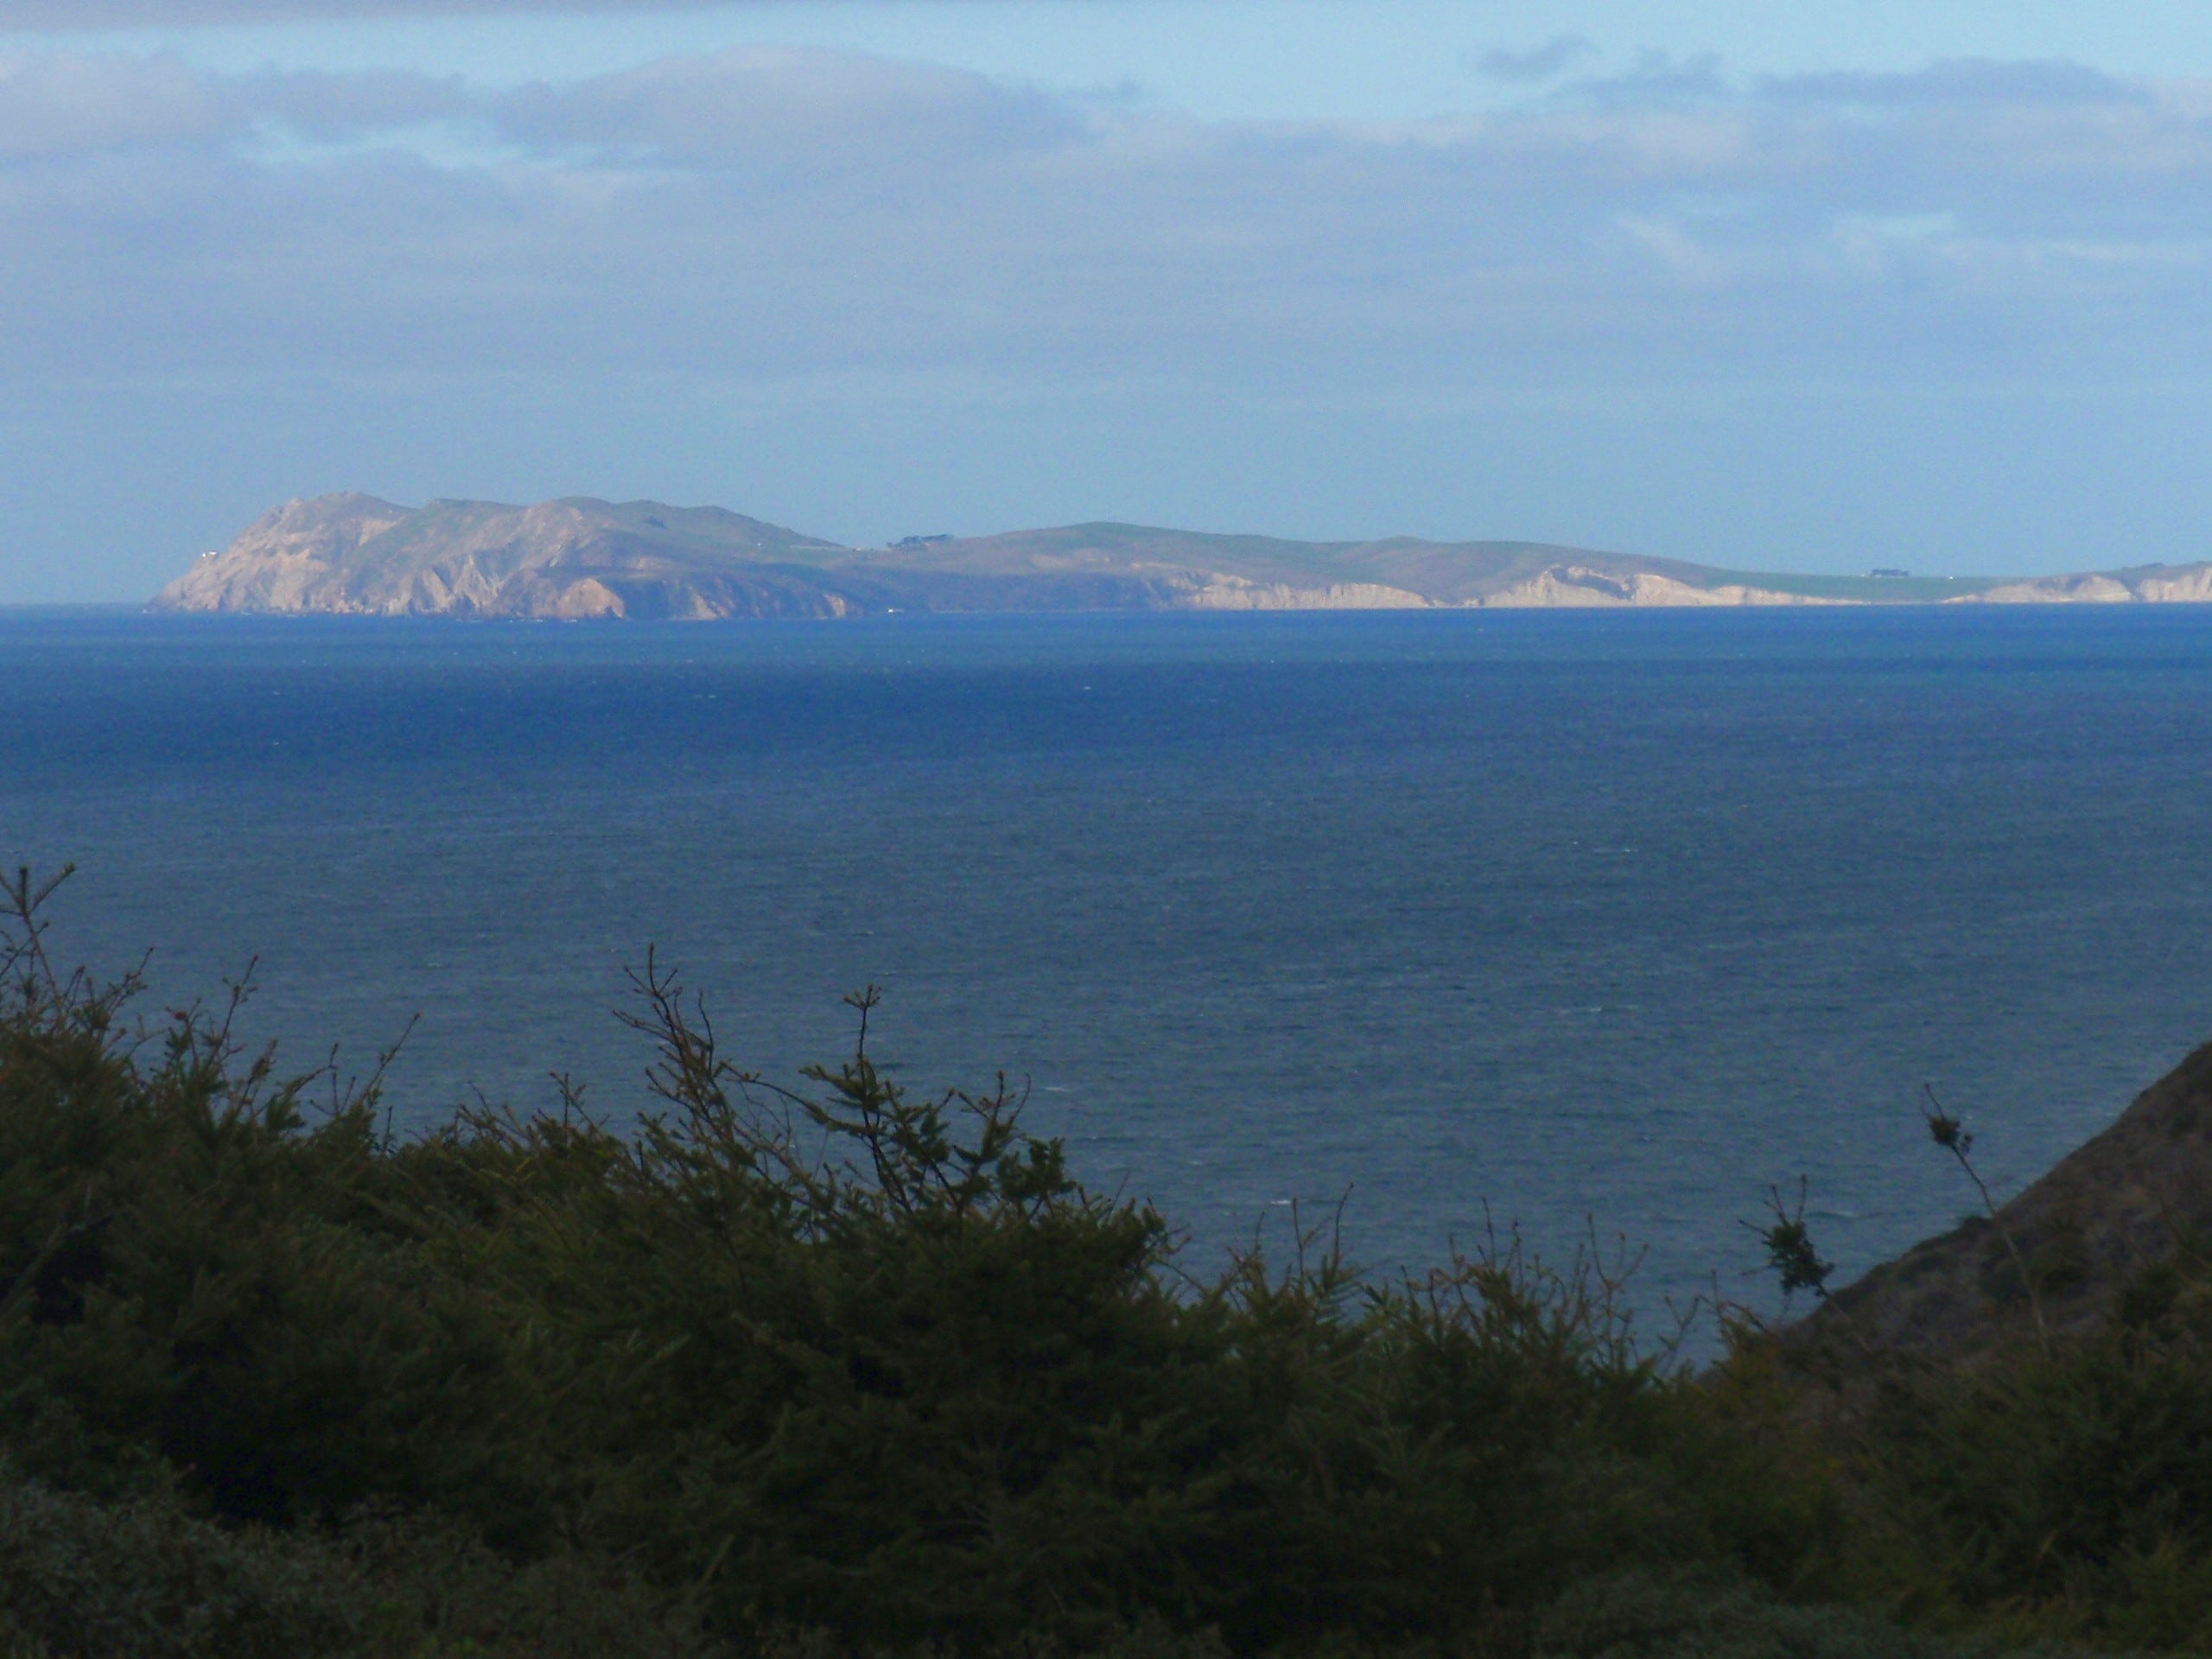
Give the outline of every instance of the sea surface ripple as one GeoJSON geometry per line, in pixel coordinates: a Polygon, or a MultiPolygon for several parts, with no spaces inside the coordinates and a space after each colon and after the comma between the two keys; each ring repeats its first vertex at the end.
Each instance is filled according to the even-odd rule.
{"type": "Polygon", "coordinates": [[[1416,1266],[1512,1223],[1554,1255],[1589,1234],[1649,1252],[1636,1291],[1647,1325],[1701,1289],[1773,1305],[1747,1230],[1770,1185],[1808,1180],[1816,1238],[1851,1273],[1952,1222],[1973,1196],[1926,1142],[1916,1104],[1924,1082],[1967,1117],[2000,1192],[2031,1179],[2212,1031],[2212,608],[946,619],[648,626],[158,619],[116,613],[0,612],[0,855],[81,868],[58,908],[60,948],[112,969],[151,950],[154,1004],[206,995],[257,962],[249,1027],[307,1066],[335,1041],[355,1070],[422,1016],[390,1073],[397,1121],[419,1126],[467,1097],[543,1105],[563,1071],[615,1122],[644,1106],[642,1046],[610,1013],[649,944],[703,993],[733,1055],[777,1074],[840,1054],[850,1034],[842,992],[883,986],[874,1047],[918,1088],[1026,1080],[1035,1126],[1065,1137],[1087,1181],[1156,1203],[1190,1233],[1192,1267],[1338,1211],[1356,1261],[1416,1266]]]}

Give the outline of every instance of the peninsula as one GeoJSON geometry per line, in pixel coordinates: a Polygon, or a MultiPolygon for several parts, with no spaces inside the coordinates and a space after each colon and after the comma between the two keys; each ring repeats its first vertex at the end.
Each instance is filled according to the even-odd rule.
{"type": "Polygon", "coordinates": [[[1319,543],[1098,523],[969,537],[914,537],[886,547],[850,547],[716,508],[567,498],[528,506],[442,499],[416,509],[352,493],[292,500],[265,513],[224,550],[206,554],[150,602],[158,611],[565,619],[621,618],[839,617],[895,611],[1264,610],[1623,607],[1929,603],[2166,602],[2212,601],[2212,562],[2035,579],[1913,577],[1894,569],[1854,577],[1741,572],[1675,561],[1524,542],[1440,543],[1414,538],[1319,543]]]}

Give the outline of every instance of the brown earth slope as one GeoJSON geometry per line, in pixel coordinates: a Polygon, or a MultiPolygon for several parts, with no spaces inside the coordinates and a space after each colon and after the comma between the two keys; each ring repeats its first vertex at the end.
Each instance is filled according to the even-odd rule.
{"type": "Polygon", "coordinates": [[[1999,1210],[1996,1223],[1979,1217],[1917,1245],[1837,1294],[1783,1338],[1798,1352],[1866,1353],[1936,1358],[1968,1356],[2005,1338],[2033,1335],[2033,1309],[2024,1286],[2034,1283],[2044,1324],[2056,1338],[2095,1329],[2110,1317],[2122,1294],[2150,1268],[2212,1236],[2212,1044],[2207,1044],[2139,1096],[2117,1121],[1999,1210]]]}

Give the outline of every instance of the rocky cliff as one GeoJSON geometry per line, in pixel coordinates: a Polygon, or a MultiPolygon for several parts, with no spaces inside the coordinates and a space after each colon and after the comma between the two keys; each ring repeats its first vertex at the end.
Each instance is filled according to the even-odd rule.
{"type": "Polygon", "coordinates": [[[2212,563],[2175,566],[2159,564],[2115,570],[1997,583],[1969,597],[1975,601],[1994,603],[2201,603],[2212,601],[2212,563]]]}
{"type": "Polygon", "coordinates": [[[837,550],[830,544],[730,512],[573,499],[524,507],[440,500],[417,511],[352,493],[287,503],[253,523],[226,550],[204,556],[154,600],[156,609],[194,611],[555,618],[840,614],[849,607],[823,588],[806,561],[837,550]]]}

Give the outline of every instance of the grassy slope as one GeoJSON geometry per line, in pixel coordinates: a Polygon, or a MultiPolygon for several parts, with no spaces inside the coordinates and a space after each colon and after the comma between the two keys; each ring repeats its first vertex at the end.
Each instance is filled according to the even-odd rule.
{"type": "Polygon", "coordinates": [[[1575,565],[1619,575],[1649,571],[1705,590],[1736,584],[1816,598],[1888,604],[1937,602],[1994,587],[2000,578],[1878,578],[1732,570],[1677,560],[1637,556],[1564,545],[1522,542],[1438,543],[1405,537],[1370,542],[1303,542],[1263,537],[1205,533],[1110,522],[1096,522],[867,553],[866,563],[910,570],[948,569],[977,574],[1013,575],[1053,568],[1124,569],[1141,562],[1224,572],[1258,582],[1382,583],[1447,598],[1483,597],[1557,565],[1575,565]]]}
{"type": "MultiPolygon", "coordinates": [[[[843,550],[829,543],[781,527],[715,508],[677,508],[649,500],[615,504],[588,498],[569,498],[550,505],[571,508],[601,531],[648,543],[680,559],[689,556],[718,568],[731,559],[745,563],[785,561],[819,564],[843,550]]],[[[364,543],[357,557],[365,564],[386,563],[413,569],[434,561],[452,546],[483,537],[489,531],[526,534],[524,516],[532,510],[505,504],[440,499],[414,512],[403,522],[364,543]]]]}

